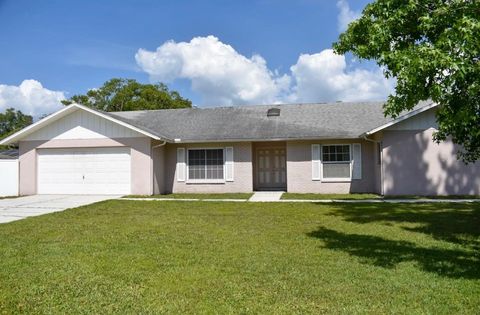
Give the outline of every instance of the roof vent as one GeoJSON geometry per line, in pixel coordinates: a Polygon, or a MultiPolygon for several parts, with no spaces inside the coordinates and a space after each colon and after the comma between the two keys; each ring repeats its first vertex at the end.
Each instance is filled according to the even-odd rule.
{"type": "Polygon", "coordinates": [[[280,109],[278,108],[272,108],[268,109],[267,113],[267,117],[273,117],[280,116],[280,109]]]}

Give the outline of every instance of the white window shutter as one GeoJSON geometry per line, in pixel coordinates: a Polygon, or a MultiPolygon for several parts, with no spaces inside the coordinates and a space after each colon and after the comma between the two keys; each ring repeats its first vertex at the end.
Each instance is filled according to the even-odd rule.
{"type": "Polygon", "coordinates": [[[362,165],[361,148],[361,144],[357,143],[356,143],[352,145],[353,149],[353,153],[352,158],[353,156],[352,163],[353,163],[352,168],[352,179],[361,179],[362,177],[362,165]]]}
{"type": "Polygon", "coordinates": [[[234,181],[234,154],[233,147],[226,147],[225,150],[225,177],[226,181],[234,181]]]}
{"type": "Polygon", "coordinates": [[[185,155],[185,148],[177,148],[177,162],[176,166],[177,176],[177,181],[185,181],[186,170],[185,155]]]}
{"type": "Polygon", "coordinates": [[[312,150],[312,180],[320,180],[321,178],[321,152],[320,148],[321,148],[319,144],[312,144],[311,148],[312,150]]]}

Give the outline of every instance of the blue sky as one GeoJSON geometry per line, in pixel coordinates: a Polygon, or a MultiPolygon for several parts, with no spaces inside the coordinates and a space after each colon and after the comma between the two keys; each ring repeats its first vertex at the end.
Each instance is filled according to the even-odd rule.
{"type": "Polygon", "coordinates": [[[8,106],[14,106],[36,115],[43,111],[55,110],[59,99],[97,87],[112,77],[134,78],[142,82],[163,81],[200,106],[207,106],[266,103],[343,100],[384,98],[391,90],[391,82],[382,80],[380,70],[370,63],[360,63],[342,56],[335,56],[328,50],[339,35],[343,23],[356,17],[368,1],[325,0],[277,1],[270,0],[254,1],[89,1],[52,1],[0,0],[0,110],[8,106]],[[327,84],[330,74],[343,84],[338,88],[335,82],[327,84]]]}

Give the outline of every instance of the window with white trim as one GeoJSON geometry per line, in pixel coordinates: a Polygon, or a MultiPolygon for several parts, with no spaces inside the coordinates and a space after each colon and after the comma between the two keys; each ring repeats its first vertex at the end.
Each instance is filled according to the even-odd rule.
{"type": "Polygon", "coordinates": [[[220,148],[221,149],[189,149],[188,152],[187,166],[188,170],[188,180],[224,180],[224,149],[220,148]]]}
{"type": "Polygon", "coordinates": [[[322,145],[322,176],[324,179],[339,180],[351,180],[351,145],[347,144],[348,145],[322,145]]]}

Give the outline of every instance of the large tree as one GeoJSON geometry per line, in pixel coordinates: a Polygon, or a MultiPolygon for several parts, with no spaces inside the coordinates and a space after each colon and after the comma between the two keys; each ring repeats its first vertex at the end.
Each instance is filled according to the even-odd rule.
{"type": "Polygon", "coordinates": [[[359,58],[375,60],[384,70],[386,76],[396,78],[397,82],[395,94],[390,96],[384,108],[385,114],[394,117],[398,116],[402,111],[412,109],[418,101],[430,99],[439,104],[439,108],[437,112],[438,130],[434,135],[434,140],[438,142],[451,138],[454,143],[461,145],[457,155],[466,162],[472,162],[480,158],[480,23],[480,0],[376,0],[365,7],[360,18],[351,23],[348,28],[334,45],[335,52],[342,54],[351,52],[359,58]]]}
{"type": "Polygon", "coordinates": [[[68,105],[73,103],[77,103],[104,111],[120,111],[143,110],[157,109],[180,108],[186,108],[191,107],[191,101],[181,97],[179,93],[175,91],[169,91],[166,85],[161,83],[155,84],[143,84],[131,79],[114,78],[102,84],[104,85],[97,89],[92,89],[83,95],[73,95],[70,99],[62,101],[63,104],[68,105]]]}
{"type": "Polygon", "coordinates": [[[13,108],[7,108],[4,113],[0,113],[0,139],[1,139],[31,124],[32,124],[33,120],[32,116],[27,115],[23,114],[20,110],[16,110],[13,108]]]}

